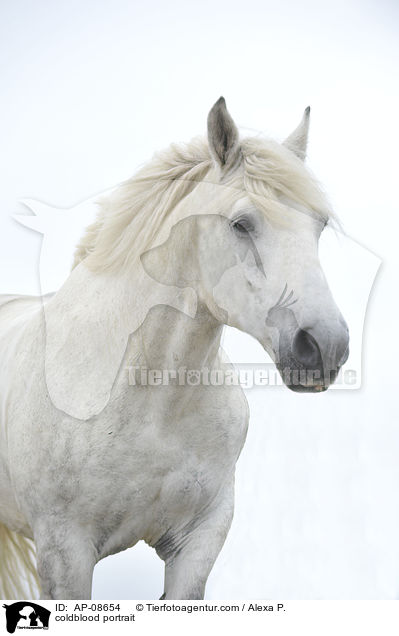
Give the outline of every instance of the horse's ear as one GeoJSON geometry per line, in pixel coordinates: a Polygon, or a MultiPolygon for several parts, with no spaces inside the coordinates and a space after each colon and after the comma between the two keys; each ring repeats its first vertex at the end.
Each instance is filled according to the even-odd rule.
{"type": "Polygon", "coordinates": [[[305,110],[302,119],[300,123],[297,127],[285,140],[282,144],[285,146],[297,155],[300,159],[304,161],[306,157],[307,144],[308,138],[309,125],[310,113],[310,107],[308,106],[305,110]]]}
{"type": "Polygon", "coordinates": [[[238,130],[234,122],[227,109],[224,97],[220,97],[209,112],[207,121],[208,133],[208,141],[211,152],[213,156],[222,169],[226,171],[231,168],[238,159],[240,155],[239,136],[238,130]]]}

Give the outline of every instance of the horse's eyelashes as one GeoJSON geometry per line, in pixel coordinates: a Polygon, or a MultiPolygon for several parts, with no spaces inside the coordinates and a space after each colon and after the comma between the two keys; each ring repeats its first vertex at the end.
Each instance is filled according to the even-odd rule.
{"type": "Polygon", "coordinates": [[[234,230],[240,233],[246,233],[247,231],[247,229],[242,222],[236,222],[233,224],[234,230]]]}
{"type": "Polygon", "coordinates": [[[253,224],[248,220],[250,219],[243,218],[242,219],[238,219],[232,222],[232,226],[235,232],[236,232],[243,235],[253,230],[253,224]]]}

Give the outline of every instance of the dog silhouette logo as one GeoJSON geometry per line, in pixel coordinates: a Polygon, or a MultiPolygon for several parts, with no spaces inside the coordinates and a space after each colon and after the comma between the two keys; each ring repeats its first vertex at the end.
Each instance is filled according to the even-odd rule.
{"type": "Polygon", "coordinates": [[[17,629],[48,629],[49,619],[51,612],[47,609],[37,604],[27,601],[20,601],[8,605],[6,604],[3,605],[6,611],[6,627],[8,632],[12,634],[17,629]]]}

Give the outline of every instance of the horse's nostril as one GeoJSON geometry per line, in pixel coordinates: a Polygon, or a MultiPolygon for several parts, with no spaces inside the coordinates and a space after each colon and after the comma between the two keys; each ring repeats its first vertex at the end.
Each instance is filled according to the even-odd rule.
{"type": "Polygon", "coordinates": [[[293,353],[296,359],[306,367],[309,368],[313,366],[316,367],[321,363],[321,356],[319,348],[315,339],[311,334],[304,330],[299,329],[294,336],[293,345],[293,353]]]}

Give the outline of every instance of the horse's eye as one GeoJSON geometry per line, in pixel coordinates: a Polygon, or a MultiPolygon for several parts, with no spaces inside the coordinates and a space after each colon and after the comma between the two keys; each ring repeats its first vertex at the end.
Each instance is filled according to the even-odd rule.
{"type": "Polygon", "coordinates": [[[253,226],[249,219],[245,218],[240,218],[242,219],[236,219],[238,220],[232,222],[232,226],[235,232],[239,234],[244,235],[253,230],[253,226]]]}

